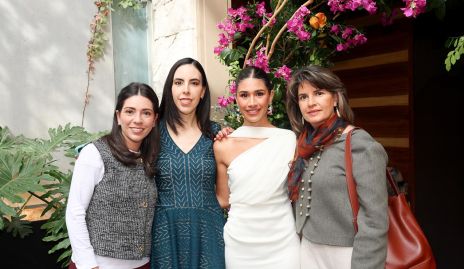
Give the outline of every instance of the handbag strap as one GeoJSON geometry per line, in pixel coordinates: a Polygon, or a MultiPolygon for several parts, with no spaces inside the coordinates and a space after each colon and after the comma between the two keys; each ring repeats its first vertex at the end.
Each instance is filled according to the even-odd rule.
{"type": "Polygon", "coordinates": [[[357,217],[359,209],[359,202],[357,198],[356,184],[353,177],[352,166],[351,142],[352,132],[358,127],[355,127],[347,133],[345,145],[345,167],[347,187],[351,206],[353,215],[352,222],[356,233],[358,230],[357,217]]]}
{"type": "MultiPolygon", "coordinates": [[[[359,202],[357,196],[356,183],[353,176],[352,165],[352,160],[351,141],[352,133],[355,129],[359,129],[361,128],[355,127],[347,133],[345,144],[345,167],[347,187],[351,206],[353,215],[353,219],[352,220],[354,228],[357,233],[358,230],[357,217],[359,209],[359,202]]],[[[399,189],[390,172],[387,168],[386,173],[387,181],[393,192],[395,196],[398,196],[400,193],[399,189]]]]}

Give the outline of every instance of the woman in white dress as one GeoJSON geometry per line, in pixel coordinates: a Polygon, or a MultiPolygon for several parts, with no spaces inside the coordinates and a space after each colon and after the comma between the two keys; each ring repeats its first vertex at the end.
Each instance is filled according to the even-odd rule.
{"type": "Polygon", "coordinates": [[[225,139],[215,142],[214,149],[217,166],[217,182],[216,191],[219,202],[224,209],[230,206],[227,223],[224,228],[225,254],[226,268],[230,269],[239,268],[293,269],[300,268],[299,261],[299,240],[295,230],[295,224],[290,201],[287,192],[286,180],[289,169],[289,164],[293,159],[296,143],[296,138],[293,132],[289,130],[277,128],[270,123],[267,117],[268,107],[272,102],[273,94],[272,85],[266,73],[261,69],[254,67],[247,67],[241,71],[236,80],[237,90],[236,100],[244,121],[243,125],[225,139]]]}

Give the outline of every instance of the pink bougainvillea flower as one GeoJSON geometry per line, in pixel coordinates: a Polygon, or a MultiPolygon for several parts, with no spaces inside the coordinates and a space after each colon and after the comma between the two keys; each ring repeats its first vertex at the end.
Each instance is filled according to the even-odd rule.
{"type": "Polygon", "coordinates": [[[283,78],[288,82],[291,78],[291,74],[292,70],[285,65],[283,65],[276,71],[275,76],[277,78],[283,78]]]}
{"type": "Polygon", "coordinates": [[[248,59],[246,63],[246,65],[253,66],[263,69],[266,73],[269,73],[270,72],[268,60],[266,53],[265,55],[266,47],[263,47],[256,52],[256,57],[252,59],[248,59]]]}
{"type": "Polygon", "coordinates": [[[305,6],[301,6],[295,13],[293,17],[287,21],[287,25],[288,31],[293,33],[297,36],[299,40],[304,41],[305,41],[311,38],[311,34],[305,30],[304,25],[305,16],[311,13],[310,12],[305,6]]]}
{"type": "Polygon", "coordinates": [[[265,2],[259,2],[261,3],[257,4],[256,9],[256,14],[260,17],[264,16],[266,13],[265,2]]]}
{"type": "Polygon", "coordinates": [[[342,37],[343,39],[347,39],[351,34],[352,36],[353,30],[353,28],[347,27],[342,33],[342,37]]]}
{"type": "Polygon", "coordinates": [[[221,107],[223,108],[228,106],[229,102],[228,103],[228,98],[224,96],[220,96],[222,97],[218,97],[218,99],[217,104],[221,107]]]}
{"type": "Polygon", "coordinates": [[[340,26],[336,24],[335,24],[331,26],[330,32],[334,34],[338,34],[340,31],[340,26]]]}
{"type": "Polygon", "coordinates": [[[235,94],[237,89],[235,81],[232,81],[230,85],[229,86],[229,90],[230,94],[235,94]]]}
{"type": "Polygon", "coordinates": [[[214,54],[218,55],[219,56],[222,52],[224,49],[225,48],[221,46],[217,46],[215,47],[214,48],[214,54]]]}
{"type": "Polygon", "coordinates": [[[331,11],[335,14],[339,12],[343,12],[347,10],[355,11],[357,9],[362,8],[366,10],[371,14],[375,13],[377,10],[376,2],[373,0],[328,0],[327,4],[330,8],[331,11]]]}
{"type": "Polygon", "coordinates": [[[418,15],[425,12],[426,10],[426,0],[404,0],[402,1],[406,3],[405,8],[401,8],[401,9],[406,17],[414,17],[414,19],[418,15]]]}

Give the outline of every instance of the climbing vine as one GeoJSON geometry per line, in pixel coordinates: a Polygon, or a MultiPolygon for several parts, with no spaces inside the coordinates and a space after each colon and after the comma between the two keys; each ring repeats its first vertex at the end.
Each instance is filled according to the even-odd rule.
{"type": "Polygon", "coordinates": [[[83,126],[85,116],[85,112],[90,99],[90,95],[89,90],[90,86],[90,82],[95,71],[95,62],[103,57],[108,39],[106,29],[109,21],[109,17],[113,8],[114,2],[117,2],[118,6],[124,9],[130,8],[135,9],[139,9],[146,0],[99,0],[94,2],[95,6],[97,7],[97,11],[92,20],[90,25],[91,35],[87,48],[87,82],[84,99],[84,104],[82,112],[81,126],[83,126]]]}

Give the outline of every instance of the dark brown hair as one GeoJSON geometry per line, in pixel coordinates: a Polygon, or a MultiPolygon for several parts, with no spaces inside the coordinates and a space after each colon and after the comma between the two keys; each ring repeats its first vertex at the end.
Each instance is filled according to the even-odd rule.
{"type": "Polygon", "coordinates": [[[337,104],[340,115],[343,119],[351,124],[354,122],[354,114],[348,103],[347,92],[345,87],[338,76],[328,69],[317,65],[311,65],[302,68],[293,73],[292,78],[287,90],[287,94],[286,105],[288,117],[293,130],[298,136],[304,129],[304,125],[308,123],[302,123],[302,114],[299,108],[298,97],[298,88],[303,82],[307,82],[317,89],[324,89],[332,93],[337,95],[338,100],[338,104],[337,104]]]}
{"type": "Polygon", "coordinates": [[[273,90],[273,86],[266,72],[260,68],[253,66],[249,66],[240,71],[235,81],[237,87],[242,80],[249,78],[253,78],[262,80],[265,84],[269,92],[273,90]]]}
{"type": "Polygon", "coordinates": [[[130,152],[126,145],[125,140],[122,134],[121,128],[118,124],[116,111],[120,111],[123,107],[125,100],[133,96],[139,95],[148,98],[151,102],[153,106],[153,110],[155,114],[159,114],[159,101],[153,89],[146,84],[133,82],[128,85],[121,90],[118,96],[113,121],[111,133],[103,137],[109,146],[112,153],[116,159],[125,165],[129,166],[137,164],[137,159],[142,158],[145,172],[148,177],[153,177],[155,173],[155,162],[159,152],[159,143],[158,118],[155,124],[155,126],[143,140],[140,149],[140,154],[130,152]]]}
{"type": "Polygon", "coordinates": [[[166,122],[176,135],[177,134],[177,130],[176,126],[183,126],[183,124],[177,108],[173,98],[172,87],[175,73],[180,66],[191,64],[200,72],[202,85],[205,89],[205,93],[203,97],[196,108],[195,114],[197,119],[198,125],[202,133],[206,136],[212,138],[210,119],[210,112],[211,100],[209,87],[205,71],[202,66],[197,60],[190,58],[184,58],[177,61],[171,68],[168,74],[164,85],[162,99],[160,107],[160,115],[162,119],[167,121],[166,122]]]}

